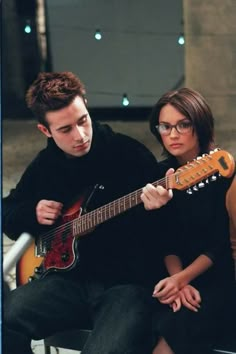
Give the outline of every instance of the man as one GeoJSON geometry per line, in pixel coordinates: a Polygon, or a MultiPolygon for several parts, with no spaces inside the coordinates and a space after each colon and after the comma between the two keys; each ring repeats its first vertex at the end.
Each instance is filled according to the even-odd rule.
{"type": "Polygon", "coordinates": [[[50,255],[55,249],[59,257],[46,256],[47,266],[41,270],[41,277],[11,292],[6,302],[4,324],[4,354],[31,353],[30,340],[44,338],[58,331],[76,327],[83,328],[89,324],[93,331],[83,350],[83,354],[125,354],[151,353],[151,327],[150,314],[151,288],[159,278],[157,261],[153,259],[159,247],[157,231],[152,228],[152,223],[161,210],[148,212],[144,209],[158,208],[167,203],[171,196],[165,189],[147,184],[160,178],[155,157],[141,144],[126,136],[113,132],[110,127],[92,121],[88,112],[84,86],[76,76],[69,72],[61,73],[41,73],[29,89],[26,96],[27,105],[38,119],[38,128],[48,139],[47,147],[41,151],[27,168],[16,187],[3,201],[3,230],[10,238],[15,239],[23,232],[29,232],[37,238],[37,246],[42,244],[42,250],[50,255]],[[69,239],[78,234],[85,234],[76,245],[64,251],[69,239]],[[85,205],[88,212],[79,226],[78,213],[85,205]],[[66,264],[65,269],[61,269],[61,263],[66,264]],[[141,200],[145,203],[137,206],[141,200]]]}

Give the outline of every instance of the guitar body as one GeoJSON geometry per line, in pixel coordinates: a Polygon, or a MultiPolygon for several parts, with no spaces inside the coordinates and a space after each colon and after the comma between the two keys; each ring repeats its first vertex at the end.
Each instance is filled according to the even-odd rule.
{"type": "Polygon", "coordinates": [[[56,232],[48,233],[50,237],[47,237],[46,253],[43,257],[35,255],[35,243],[33,242],[18,262],[16,270],[16,278],[17,286],[22,285],[33,279],[46,276],[49,272],[66,271],[72,269],[76,264],[79,258],[76,239],[73,235],[71,228],[67,226],[70,221],[80,217],[82,210],[81,206],[82,202],[82,198],[78,201],[64,213],[61,219],[60,226],[56,228],[56,232]]]}
{"type": "Polygon", "coordinates": [[[25,284],[30,280],[34,278],[34,273],[33,275],[34,269],[35,269],[40,266],[40,265],[43,261],[43,257],[36,257],[35,254],[35,244],[33,241],[30,246],[25,252],[18,262],[16,266],[16,285],[19,286],[25,284]]]}

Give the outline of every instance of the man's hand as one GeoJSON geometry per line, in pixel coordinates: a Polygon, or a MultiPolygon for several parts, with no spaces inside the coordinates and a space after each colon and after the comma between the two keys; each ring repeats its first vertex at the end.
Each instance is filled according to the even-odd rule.
{"type": "MultiPolygon", "coordinates": [[[[173,197],[173,193],[171,189],[167,190],[161,186],[154,187],[152,184],[147,184],[143,189],[141,196],[141,200],[143,201],[145,209],[148,210],[158,209],[164,205],[173,197]]],[[[169,169],[166,174],[166,176],[170,175],[174,173],[174,169],[169,169]]]]}
{"type": "Polygon", "coordinates": [[[39,224],[48,225],[53,225],[57,219],[61,214],[61,209],[62,211],[63,204],[59,202],[47,200],[43,200],[39,201],[36,207],[36,217],[39,224]]]}

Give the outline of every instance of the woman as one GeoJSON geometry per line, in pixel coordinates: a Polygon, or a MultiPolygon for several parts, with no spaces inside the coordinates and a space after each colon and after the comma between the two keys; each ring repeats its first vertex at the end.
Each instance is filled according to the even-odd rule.
{"type": "MultiPolygon", "coordinates": [[[[174,354],[208,353],[214,342],[220,329],[220,323],[230,301],[233,297],[233,291],[235,275],[230,238],[230,228],[236,232],[236,180],[235,175],[230,178],[219,178],[215,181],[206,181],[204,189],[197,186],[191,195],[178,191],[174,191],[174,197],[167,207],[170,217],[170,224],[174,226],[171,234],[166,236],[166,252],[165,263],[169,276],[157,283],[154,289],[153,297],[160,301],[155,304],[162,313],[161,320],[158,321],[158,342],[152,354],[174,354]]],[[[214,120],[211,110],[203,97],[197,92],[187,88],[181,88],[180,90],[168,92],[161,97],[153,109],[150,120],[150,127],[152,132],[163,147],[163,151],[167,158],[162,162],[163,174],[171,167],[176,168],[215,148],[214,141],[214,120]]]]}

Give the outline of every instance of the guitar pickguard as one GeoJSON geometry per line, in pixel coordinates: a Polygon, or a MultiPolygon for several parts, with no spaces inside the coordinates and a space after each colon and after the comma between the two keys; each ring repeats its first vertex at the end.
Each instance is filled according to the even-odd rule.
{"type": "Polygon", "coordinates": [[[62,221],[61,226],[52,238],[52,239],[47,240],[47,252],[43,264],[44,271],[53,270],[67,270],[73,268],[77,263],[79,258],[79,254],[77,250],[77,241],[73,235],[71,228],[67,226],[68,222],[80,217],[82,213],[81,202],[79,201],[70,209],[62,216],[62,221]]]}

